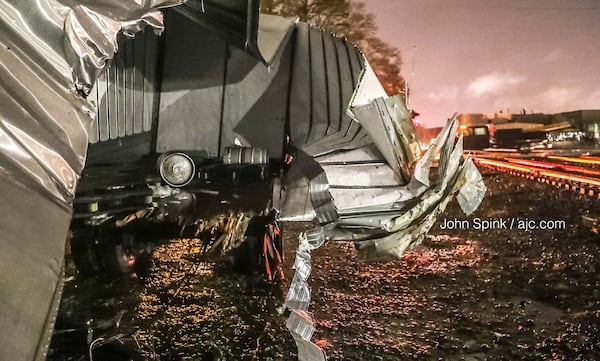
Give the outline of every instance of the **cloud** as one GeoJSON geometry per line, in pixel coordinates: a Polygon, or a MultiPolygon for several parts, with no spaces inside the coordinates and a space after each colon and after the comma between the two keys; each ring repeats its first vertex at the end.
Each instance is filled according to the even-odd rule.
{"type": "MultiPolygon", "coordinates": [[[[591,88],[581,87],[571,84],[556,84],[542,88],[536,87],[529,90],[525,89],[521,89],[519,94],[507,94],[493,98],[493,106],[483,110],[485,113],[489,109],[504,109],[509,108],[514,112],[518,112],[525,107],[530,112],[539,112],[551,114],[586,109],[600,109],[600,87],[596,86],[591,88]]],[[[482,103],[486,104],[491,99],[482,99],[482,103]]]]}
{"type": "Polygon", "coordinates": [[[540,99],[542,104],[548,109],[552,109],[552,111],[565,111],[569,110],[576,104],[580,104],[581,94],[581,89],[569,87],[559,86],[552,86],[542,93],[540,99]]]}
{"type": "Polygon", "coordinates": [[[600,88],[597,92],[589,92],[579,87],[563,85],[552,85],[545,89],[541,89],[537,94],[532,94],[524,96],[514,97],[511,103],[514,109],[526,108],[530,111],[547,113],[548,114],[564,112],[582,109],[597,108],[600,103],[594,103],[595,100],[600,100],[600,88]]]}
{"type": "Polygon", "coordinates": [[[428,99],[434,102],[451,101],[455,100],[459,96],[460,90],[458,86],[446,86],[437,91],[433,91],[429,92],[424,96],[428,99]]]}
{"type": "Polygon", "coordinates": [[[561,49],[555,49],[543,57],[542,61],[545,63],[555,63],[559,61],[562,58],[563,52],[561,49]]]}
{"type": "Polygon", "coordinates": [[[525,76],[520,76],[509,73],[501,73],[495,72],[489,74],[483,75],[473,80],[467,87],[467,93],[474,97],[481,97],[489,95],[499,94],[521,83],[525,80],[525,76]]]}
{"type": "Polygon", "coordinates": [[[589,93],[589,94],[583,104],[584,107],[591,109],[600,109],[600,88],[598,88],[589,93]]]}

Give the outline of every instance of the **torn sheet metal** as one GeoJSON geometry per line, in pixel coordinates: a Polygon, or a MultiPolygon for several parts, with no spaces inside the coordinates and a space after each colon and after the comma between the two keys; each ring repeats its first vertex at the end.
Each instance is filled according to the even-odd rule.
{"type": "Polygon", "coordinates": [[[360,76],[359,83],[354,93],[347,111],[352,118],[356,119],[352,109],[354,107],[358,107],[368,105],[378,98],[386,98],[387,95],[383,86],[378,79],[374,71],[368,62],[369,61],[364,60],[365,66],[360,76]]]}
{"type": "MultiPolygon", "coordinates": [[[[428,214],[442,201],[458,190],[455,186],[459,179],[468,175],[473,193],[464,195],[473,203],[470,211],[482,200],[485,188],[475,168],[469,165],[470,161],[463,161],[462,138],[455,142],[454,137],[449,137],[448,133],[455,128],[455,122],[449,122],[446,127],[441,133],[438,141],[442,146],[439,151],[447,152],[449,147],[450,156],[444,159],[440,167],[444,167],[446,172],[433,179],[431,187],[425,186],[413,176],[409,184],[404,185],[382,184],[379,179],[356,188],[351,185],[331,187],[330,192],[339,211],[340,218],[335,223],[335,227],[328,232],[327,237],[332,240],[352,240],[361,241],[378,238],[400,232],[428,214]],[[350,209],[347,205],[354,205],[350,209]]],[[[336,177],[342,178],[344,167],[336,168],[336,177]]],[[[350,176],[355,172],[351,165],[348,169],[350,176]]],[[[434,166],[428,162],[423,162],[430,167],[434,166]]],[[[419,174],[429,173],[429,169],[419,174]]],[[[360,181],[360,177],[353,177],[360,181]]],[[[331,167],[326,165],[325,169],[331,167]]]]}
{"type": "Polygon", "coordinates": [[[430,184],[430,171],[432,168],[436,157],[440,154],[445,154],[445,151],[441,152],[442,149],[451,149],[456,132],[457,126],[456,117],[453,117],[451,121],[446,125],[430,145],[426,152],[418,161],[415,167],[412,179],[414,185],[418,184],[417,188],[423,187],[427,188],[430,184]]]}
{"type": "Polygon", "coordinates": [[[368,132],[372,140],[393,170],[398,174],[407,182],[410,178],[410,167],[420,153],[419,147],[410,115],[404,104],[403,99],[399,96],[395,96],[387,99],[379,98],[369,104],[352,108],[352,112],[360,123],[368,132]]]}
{"type": "MultiPolygon", "coordinates": [[[[462,137],[461,137],[452,151],[451,156],[446,159],[444,167],[448,169],[446,173],[441,174],[441,181],[434,187],[428,190],[420,197],[419,201],[404,213],[385,224],[383,228],[389,232],[395,232],[405,228],[415,220],[423,216],[426,211],[432,208],[432,204],[438,204],[441,200],[447,196],[447,191],[450,187],[451,180],[456,177],[463,156],[462,137]]],[[[443,165],[440,162],[440,167],[443,165]]]]}
{"type": "Polygon", "coordinates": [[[94,106],[73,89],[86,93],[97,75],[116,50],[116,37],[121,32],[134,33],[148,24],[160,29],[160,16],[153,7],[175,3],[163,1],[78,1],[70,0],[10,1],[2,0],[0,4],[0,85],[0,186],[1,192],[0,213],[0,281],[3,287],[0,302],[0,349],[4,360],[41,360],[45,357],[60,296],[65,241],[72,213],[72,203],[77,182],[85,162],[89,129],[94,115],[94,106]],[[25,224],[32,220],[36,222],[32,228],[25,224]]]}
{"type": "Polygon", "coordinates": [[[294,152],[294,160],[285,181],[286,186],[284,189],[282,198],[283,206],[281,213],[281,219],[285,220],[302,219],[307,219],[307,214],[315,214],[320,223],[329,223],[337,220],[339,214],[329,191],[329,183],[326,175],[322,167],[310,156],[298,149],[294,152]],[[287,184],[290,184],[290,189],[286,192],[287,184]],[[305,189],[309,192],[303,193],[305,189]]]}
{"type": "Polygon", "coordinates": [[[185,0],[153,0],[124,2],[115,0],[87,1],[80,1],[62,0],[70,7],[64,20],[65,36],[65,48],[67,59],[72,67],[74,80],[76,89],[87,96],[90,92],[95,81],[108,64],[118,50],[117,35],[122,34],[128,37],[133,37],[147,26],[153,28],[156,33],[160,34],[164,28],[162,13],[157,8],[179,5],[185,0]]]}
{"type": "Polygon", "coordinates": [[[299,361],[323,361],[327,359],[323,350],[311,341],[315,328],[312,314],[308,311],[310,300],[310,289],[307,281],[311,271],[311,252],[324,244],[324,232],[319,228],[299,235],[299,243],[293,268],[295,272],[294,276],[286,297],[285,305],[291,312],[286,325],[289,331],[297,344],[299,361]]]}
{"type": "Polygon", "coordinates": [[[383,159],[380,153],[374,144],[371,143],[364,146],[344,152],[331,153],[315,157],[318,162],[324,166],[334,164],[344,164],[348,162],[353,163],[371,162],[372,163],[379,162],[383,159]]]}
{"type": "MultiPolygon", "coordinates": [[[[327,240],[353,241],[360,256],[367,261],[385,261],[401,257],[405,251],[420,243],[453,197],[458,192],[459,203],[466,214],[471,214],[480,204],[485,193],[485,185],[471,159],[463,157],[462,137],[456,138],[457,121],[454,119],[448,122],[427,153],[417,161],[414,169],[407,166],[410,158],[413,162],[417,152],[407,147],[397,147],[398,153],[387,152],[409,178],[400,180],[389,175],[395,173],[389,163],[389,159],[384,157],[387,162],[374,163],[371,157],[377,153],[352,150],[317,158],[331,161],[322,163],[327,179],[331,182],[329,190],[338,212],[338,219],[311,230],[310,238],[314,244],[321,244],[327,240]],[[431,172],[436,154],[442,154],[437,165],[438,172],[431,172]],[[372,167],[389,167],[386,171],[379,172],[372,167]],[[357,159],[357,154],[370,160],[366,163],[357,159]],[[351,154],[353,161],[344,162],[346,154],[351,154]],[[358,170],[364,166],[363,174],[358,170]]],[[[310,254],[304,250],[309,247],[301,239],[295,266],[296,271],[285,305],[292,310],[307,311],[310,300],[310,290],[306,281],[310,271],[310,254]]],[[[288,327],[298,345],[300,360],[322,360],[321,350],[308,339],[299,336],[298,332],[312,333],[313,318],[303,319],[292,313],[294,327],[288,327]]],[[[371,116],[369,129],[388,130],[391,126],[389,113],[357,111],[356,116],[363,122],[367,121],[366,116],[371,116]]],[[[393,132],[388,132],[387,144],[391,147],[400,144],[410,144],[414,135],[409,128],[396,127],[393,132]]],[[[381,147],[386,143],[373,141],[381,152],[385,154],[381,147]]],[[[387,99],[379,99],[375,101],[385,104],[387,99]]],[[[371,108],[381,110],[381,106],[371,108]]]]}
{"type": "Polygon", "coordinates": [[[375,162],[369,163],[322,165],[329,181],[330,188],[342,187],[390,187],[397,186],[399,182],[397,175],[384,162],[375,162]]]}
{"type": "Polygon", "coordinates": [[[368,261],[387,261],[395,259],[403,255],[405,251],[421,243],[427,233],[432,227],[440,213],[444,211],[451,198],[447,197],[432,208],[424,218],[416,221],[408,227],[399,232],[393,233],[384,237],[363,241],[355,242],[358,251],[362,258],[368,261]]]}
{"type": "Polygon", "coordinates": [[[483,200],[486,192],[486,187],[483,181],[482,177],[474,163],[471,157],[464,162],[464,171],[465,183],[458,193],[457,200],[464,213],[468,216],[472,214],[479,206],[483,200]]]}
{"type": "MultiPolygon", "coordinates": [[[[450,120],[423,157],[410,114],[401,96],[387,97],[374,73],[360,52],[357,57],[349,57],[354,66],[339,67],[322,72],[323,62],[313,61],[302,50],[310,46],[311,29],[303,27],[297,44],[295,64],[299,65],[300,73],[309,74],[312,84],[325,84],[319,76],[336,73],[342,79],[353,79],[328,90],[330,94],[347,93],[353,84],[352,97],[345,97],[337,108],[344,109],[343,120],[337,123],[320,115],[328,113],[323,110],[313,117],[313,110],[320,107],[318,98],[320,86],[316,90],[309,84],[306,76],[295,81],[292,98],[304,101],[312,113],[307,122],[305,113],[293,113],[291,119],[291,143],[302,152],[292,163],[283,183],[282,216],[286,219],[310,219],[313,213],[321,224],[310,233],[322,242],[326,240],[353,240],[360,256],[368,260],[387,260],[399,257],[408,249],[421,241],[454,195],[460,191],[459,201],[466,213],[473,212],[482,200],[485,190],[481,177],[471,161],[463,158],[462,139],[456,140],[457,119],[450,120]],[[314,130],[325,129],[324,123],[328,124],[325,134],[314,130]],[[311,176],[303,170],[314,170],[311,176]],[[355,73],[355,69],[361,69],[359,76],[355,73]],[[310,191],[303,198],[302,191],[310,191]]],[[[288,296],[288,308],[306,311],[310,300],[310,291],[305,281],[310,269],[310,257],[299,250],[295,267],[296,271],[288,296]]],[[[325,36],[325,44],[342,44],[325,36]]],[[[328,54],[326,45],[323,52],[318,50],[314,54],[328,54]]],[[[295,340],[302,339],[292,330],[295,340]]],[[[307,322],[303,327],[312,327],[307,322]]]]}
{"type": "Polygon", "coordinates": [[[433,224],[437,215],[443,210],[451,199],[451,195],[460,189],[465,181],[465,168],[461,165],[462,155],[462,146],[460,140],[448,160],[448,173],[444,174],[443,179],[438,186],[424,193],[417,203],[403,213],[390,219],[382,224],[382,228],[389,234],[387,236],[356,242],[358,251],[365,259],[374,260],[389,260],[402,256],[405,251],[414,245],[419,243],[433,224]]]}
{"type": "MultiPolygon", "coordinates": [[[[455,192],[466,189],[460,197],[466,213],[474,211],[483,198],[485,187],[480,175],[470,159],[463,160],[462,137],[455,141],[455,135],[450,133],[456,131],[456,120],[447,123],[434,144],[439,144],[439,153],[450,154],[441,159],[437,169],[444,169],[444,173],[438,173],[436,177],[429,179],[429,168],[434,167],[426,155],[419,164],[427,166],[428,170],[416,169],[409,184],[393,188],[379,187],[374,184],[372,189],[364,190],[365,194],[369,194],[377,199],[386,201],[388,206],[386,210],[376,208],[375,204],[367,202],[366,195],[358,199],[363,202],[363,206],[347,210],[340,209],[340,219],[329,226],[324,235],[328,240],[354,240],[361,255],[369,259],[389,259],[401,256],[406,249],[422,238],[418,234],[424,235],[430,227],[427,219],[435,220],[434,214],[440,213],[455,192]],[[415,176],[427,174],[427,187],[415,176]],[[394,199],[396,204],[390,204],[394,199]],[[404,198],[400,198],[401,193],[404,198]]],[[[337,188],[332,188],[331,192],[334,196],[334,200],[343,199],[343,194],[336,195],[337,188]]]]}

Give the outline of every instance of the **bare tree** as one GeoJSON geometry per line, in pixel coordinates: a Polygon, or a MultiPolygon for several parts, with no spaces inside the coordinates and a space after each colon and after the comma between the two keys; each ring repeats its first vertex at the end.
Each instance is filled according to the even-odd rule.
{"type": "Polygon", "coordinates": [[[403,92],[405,81],[401,74],[401,68],[402,62],[399,50],[377,37],[377,27],[373,13],[368,12],[364,3],[357,0],[261,0],[261,12],[291,17],[297,17],[300,21],[307,22],[317,27],[325,29],[348,39],[358,45],[365,55],[389,95],[403,92]]]}

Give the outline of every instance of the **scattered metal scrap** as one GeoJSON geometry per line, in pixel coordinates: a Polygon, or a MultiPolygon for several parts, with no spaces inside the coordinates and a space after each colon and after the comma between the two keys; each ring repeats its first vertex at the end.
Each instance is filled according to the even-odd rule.
{"type": "Polygon", "coordinates": [[[322,225],[301,236],[294,267],[296,272],[286,299],[286,306],[292,311],[287,326],[297,343],[300,361],[325,360],[324,352],[310,340],[315,327],[309,310],[310,290],[307,282],[311,267],[310,252],[319,247],[327,240],[354,241],[357,250],[366,260],[390,260],[401,256],[408,249],[420,243],[439,215],[457,191],[460,206],[468,216],[481,204],[486,189],[480,174],[470,158],[463,159],[462,137],[456,140],[457,121],[450,120],[422,158],[418,158],[420,151],[415,138],[409,111],[401,97],[380,97],[382,92],[372,80],[374,76],[370,67],[365,65],[351,105],[345,112],[365,134],[359,138],[360,145],[339,150],[337,142],[327,147],[322,139],[315,141],[322,146],[318,148],[313,144],[307,144],[296,153],[286,180],[291,187],[282,189],[282,218],[291,220],[311,218],[314,213],[322,225]],[[432,172],[435,158],[439,155],[436,173],[432,172]],[[371,92],[366,92],[367,83],[371,92]]]}
{"type": "MultiPolygon", "coordinates": [[[[412,173],[407,175],[410,180],[403,184],[399,181],[392,185],[381,185],[381,179],[369,179],[369,173],[362,173],[372,183],[356,188],[346,184],[345,189],[351,192],[363,191],[348,198],[342,193],[334,193],[332,205],[339,199],[346,203],[342,209],[337,208],[338,218],[301,235],[294,268],[296,272],[286,299],[286,306],[293,311],[288,320],[288,327],[297,343],[299,351],[299,360],[326,360],[323,351],[310,340],[315,326],[309,311],[310,291],[307,280],[311,269],[310,252],[319,247],[326,241],[342,241],[353,240],[359,253],[367,260],[376,261],[395,259],[411,248],[420,243],[435,221],[437,216],[442,212],[455,193],[459,192],[458,197],[460,206],[468,216],[481,204],[486,189],[481,176],[470,158],[463,159],[462,138],[455,140],[456,121],[452,120],[446,126],[427,152],[416,164],[412,173]],[[364,195],[366,189],[373,193],[373,188],[380,192],[367,203],[364,195]],[[433,162],[438,153],[440,157],[436,175],[432,174],[433,162]]],[[[404,144],[396,149],[403,150],[394,155],[395,163],[405,168],[407,145],[398,127],[390,135],[390,144],[404,144]]],[[[363,122],[372,121],[373,117],[362,117],[363,122]]],[[[317,216],[322,207],[314,207],[317,216]]],[[[321,184],[321,189],[327,189],[328,183],[321,184]]],[[[386,168],[386,164],[380,162],[379,167],[386,168]]],[[[386,100],[377,100],[385,105],[386,100]]],[[[395,106],[400,107],[402,103],[397,102],[395,106]]],[[[312,182],[318,181],[313,177],[312,182]]]]}

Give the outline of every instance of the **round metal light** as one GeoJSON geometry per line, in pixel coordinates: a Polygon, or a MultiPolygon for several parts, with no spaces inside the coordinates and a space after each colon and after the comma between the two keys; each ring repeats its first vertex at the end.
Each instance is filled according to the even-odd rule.
{"type": "Polygon", "coordinates": [[[164,182],[173,187],[182,187],[190,183],[194,177],[195,171],[195,165],[192,159],[187,154],[177,152],[179,153],[171,153],[160,157],[158,166],[160,175],[164,182]]]}

